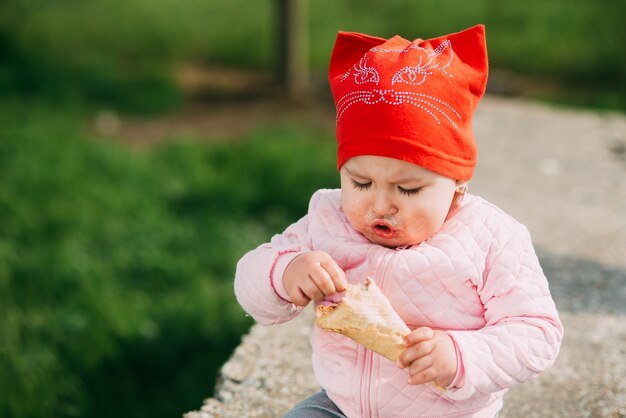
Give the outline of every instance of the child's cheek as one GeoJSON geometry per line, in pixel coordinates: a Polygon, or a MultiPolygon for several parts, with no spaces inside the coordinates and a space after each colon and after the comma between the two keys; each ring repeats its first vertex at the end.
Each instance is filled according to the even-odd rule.
{"type": "Polygon", "coordinates": [[[348,205],[348,207],[343,209],[347,218],[352,227],[359,232],[363,233],[367,226],[365,219],[366,217],[364,212],[357,207],[353,205],[348,205]]]}
{"type": "Polygon", "coordinates": [[[354,229],[360,232],[362,232],[362,222],[359,218],[356,212],[352,211],[350,211],[346,213],[348,221],[354,229]]]}

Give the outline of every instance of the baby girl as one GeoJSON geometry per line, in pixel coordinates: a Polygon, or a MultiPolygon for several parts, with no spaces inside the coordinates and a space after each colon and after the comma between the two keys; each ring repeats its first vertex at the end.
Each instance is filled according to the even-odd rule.
{"type": "Polygon", "coordinates": [[[479,25],[458,33],[427,40],[418,39],[412,42],[396,36],[388,40],[356,33],[339,33],[330,62],[329,80],[336,106],[336,131],[341,189],[314,192],[306,216],[246,255],[238,262],[234,289],[241,306],[262,325],[285,322],[297,316],[308,303],[339,299],[348,284],[359,284],[371,277],[412,332],[405,339],[406,348],[395,363],[345,337],[314,327],[311,336],[314,374],[323,391],[293,407],[287,417],[494,417],[501,411],[505,391],[545,371],[556,359],[564,331],[526,228],[494,205],[466,191],[476,165],[477,153],[471,125],[473,113],[485,89],[488,69],[484,27],[479,25]]]}

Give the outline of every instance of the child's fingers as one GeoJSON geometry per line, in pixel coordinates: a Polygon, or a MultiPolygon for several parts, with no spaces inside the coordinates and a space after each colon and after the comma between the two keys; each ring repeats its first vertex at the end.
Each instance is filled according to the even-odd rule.
{"type": "Polygon", "coordinates": [[[320,267],[311,272],[310,277],[315,283],[318,288],[322,293],[323,296],[331,296],[337,292],[336,287],[328,272],[320,265],[320,267]]]}
{"type": "Polygon", "coordinates": [[[319,301],[323,300],[325,297],[324,292],[319,288],[314,279],[309,276],[308,280],[305,281],[300,287],[305,296],[312,300],[319,301]]]}
{"type": "Polygon", "coordinates": [[[435,334],[431,328],[427,327],[421,327],[416,329],[406,336],[405,339],[407,346],[411,346],[411,345],[419,343],[423,341],[433,339],[435,334]]]}
{"type": "Polygon", "coordinates": [[[297,306],[305,306],[309,303],[311,299],[305,295],[303,291],[299,288],[294,291],[290,292],[288,292],[288,295],[292,303],[297,306]]]}
{"type": "Polygon", "coordinates": [[[408,368],[408,371],[411,376],[418,376],[428,369],[433,369],[433,360],[432,356],[425,356],[418,359],[412,362],[408,368]]]}
{"type": "Polygon", "coordinates": [[[342,292],[346,290],[347,286],[347,281],[345,275],[345,273],[329,255],[328,258],[322,261],[321,265],[328,274],[333,283],[336,292],[342,292]]]}
{"type": "Polygon", "coordinates": [[[415,373],[410,374],[408,381],[409,384],[414,385],[423,384],[431,382],[435,380],[436,376],[436,370],[432,367],[428,367],[415,373]]]}
{"type": "Polygon", "coordinates": [[[402,368],[408,367],[420,359],[431,354],[434,348],[434,344],[430,341],[423,341],[423,342],[412,345],[407,348],[400,356],[398,360],[398,366],[402,368]]]}

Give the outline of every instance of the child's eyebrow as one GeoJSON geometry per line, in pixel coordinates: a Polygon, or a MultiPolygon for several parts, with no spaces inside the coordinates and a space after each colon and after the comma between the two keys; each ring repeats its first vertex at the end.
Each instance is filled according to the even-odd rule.
{"type": "Polygon", "coordinates": [[[366,176],[360,174],[352,170],[348,167],[346,166],[345,168],[348,173],[349,174],[353,176],[365,178],[366,176]]]}
{"type": "MultiPolygon", "coordinates": [[[[424,178],[417,176],[413,176],[409,175],[407,176],[403,176],[400,174],[397,178],[393,178],[393,181],[390,182],[396,184],[419,182],[424,182],[425,180],[424,178]]],[[[369,178],[369,176],[362,174],[358,173],[357,170],[352,169],[346,166],[345,165],[346,172],[350,175],[355,177],[364,178],[369,178]]]]}
{"type": "Polygon", "coordinates": [[[403,183],[420,182],[424,181],[424,179],[420,177],[411,176],[401,177],[400,175],[400,177],[393,179],[395,180],[394,183],[403,183]]]}

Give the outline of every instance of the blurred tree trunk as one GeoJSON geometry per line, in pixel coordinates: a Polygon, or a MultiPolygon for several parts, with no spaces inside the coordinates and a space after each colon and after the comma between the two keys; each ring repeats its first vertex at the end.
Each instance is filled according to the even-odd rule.
{"type": "Polygon", "coordinates": [[[307,0],[278,0],[279,76],[289,100],[297,102],[308,102],[310,90],[309,81],[308,45],[309,39],[308,35],[307,0]]]}

